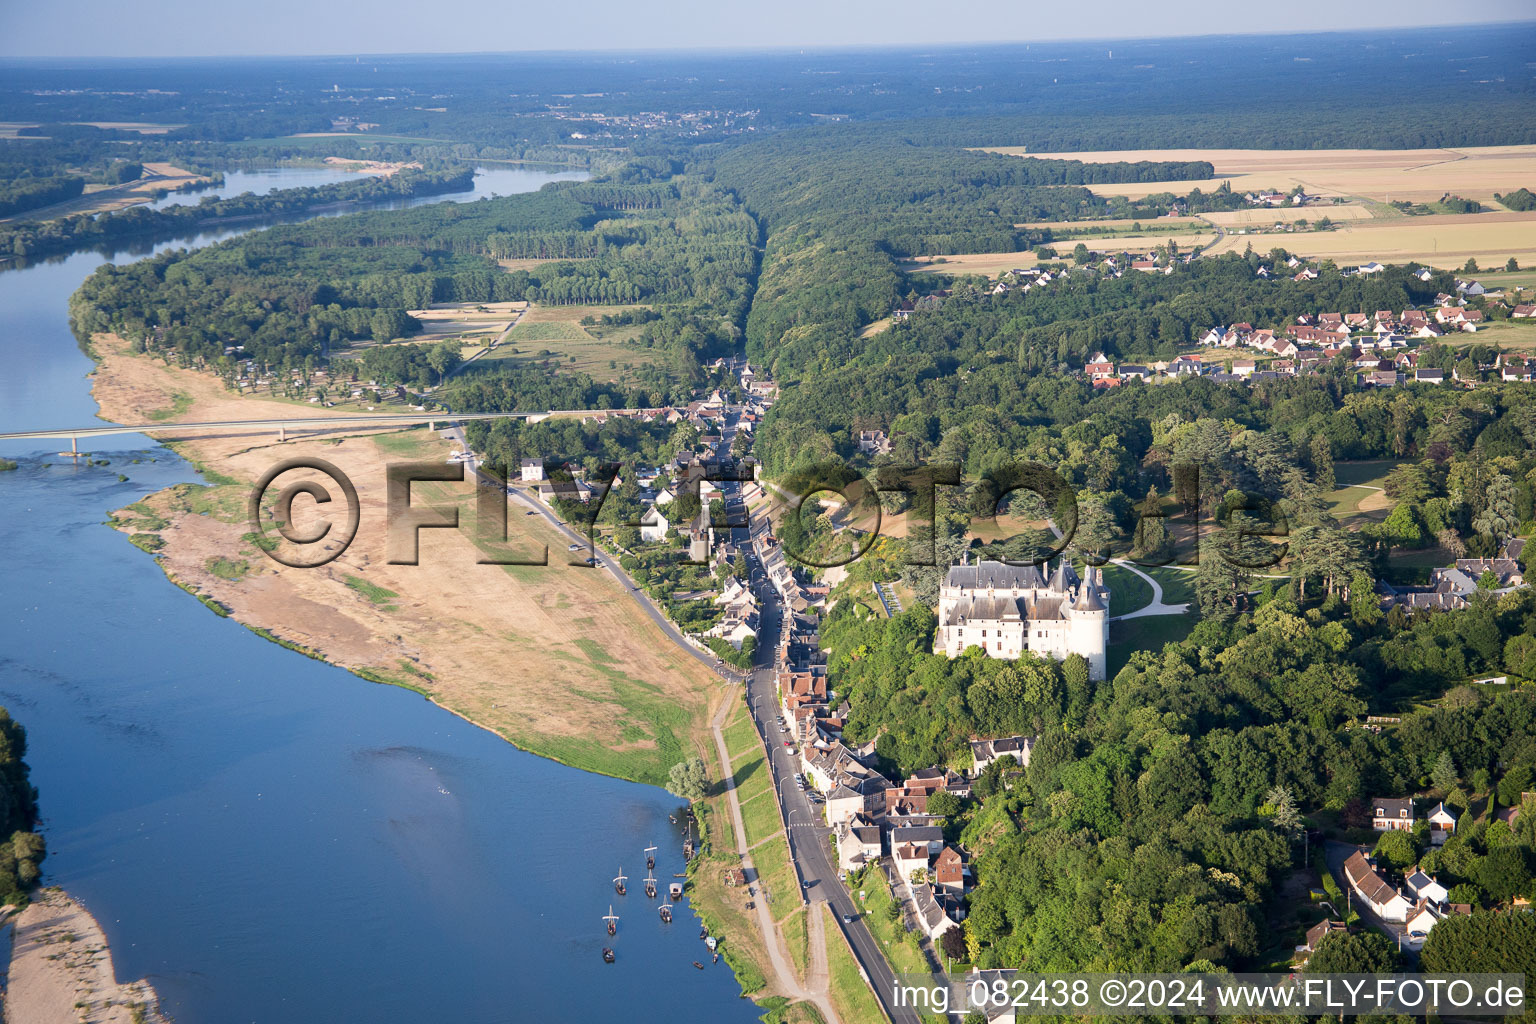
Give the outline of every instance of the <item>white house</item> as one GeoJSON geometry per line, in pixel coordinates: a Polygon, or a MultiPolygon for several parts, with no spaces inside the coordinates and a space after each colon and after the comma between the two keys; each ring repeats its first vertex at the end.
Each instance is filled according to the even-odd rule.
{"type": "Polygon", "coordinates": [[[1439,904],[1448,903],[1449,891],[1431,876],[1426,874],[1419,868],[1415,867],[1405,878],[1405,882],[1409,889],[1421,900],[1427,900],[1439,904]]]}
{"type": "Polygon", "coordinates": [[[1411,830],[1414,820],[1413,802],[1411,798],[1376,798],[1372,801],[1373,811],[1372,827],[1376,831],[1399,830],[1411,830]]]}
{"type": "Polygon", "coordinates": [[[1457,817],[1441,802],[1428,814],[1431,842],[1437,845],[1443,844],[1456,829],[1457,817]]]}
{"type": "Polygon", "coordinates": [[[1428,900],[1422,900],[1408,910],[1404,923],[1407,936],[1407,944],[1414,949],[1421,948],[1435,924],[1442,918],[1444,912],[1428,900]]]}
{"type": "Polygon", "coordinates": [[[544,466],[541,459],[522,459],[520,465],[520,481],[526,483],[543,481],[545,477],[544,466]]]}
{"type": "Polygon", "coordinates": [[[852,871],[879,860],[883,854],[881,832],[878,826],[861,823],[865,819],[856,818],[837,826],[837,845],[840,870],[852,871]]]}
{"type": "Polygon", "coordinates": [[[1349,885],[1367,904],[1374,913],[1384,921],[1401,923],[1405,921],[1412,906],[1403,894],[1384,880],[1365,857],[1363,853],[1358,850],[1345,861],[1344,870],[1349,885]]]}
{"type": "Polygon", "coordinates": [[[641,539],[648,543],[655,543],[664,540],[671,525],[665,516],[657,506],[651,506],[642,516],[640,523],[640,531],[641,539]]]}
{"type": "Polygon", "coordinates": [[[1021,767],[1028,767],[1034,743],[1033,737],[1016,736],[1012,737],[972,741],[970,745],[973,753],[973,777],[980,776],[992,762],[1004,756],[1012,756],[1021,767]]]}
{"type": "Polygon", "coordinates": [[[930,940],[937,942],[944,933],[958,926],[958,920],[965,915],[960,909],[959,901],[949,894],[936,891],[931,885],[912,885],[912,892],[919,923],[930,940]]]}

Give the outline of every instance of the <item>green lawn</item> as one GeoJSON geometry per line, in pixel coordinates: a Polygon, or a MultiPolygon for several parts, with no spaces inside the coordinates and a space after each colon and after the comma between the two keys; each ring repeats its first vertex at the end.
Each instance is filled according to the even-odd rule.
{"type": "Polygon", "coordinates": [[[1163,589],[1163,601],[1167,604],[1188,604],[1195,600],[1193,588],[1194,573],[1170,566],[1141,567],[1143,572],[1155,579],[1163,589]]]}
{"type": "Polygon", "coordinates": [[[1136,650],[1160,651],[1164,644],[1184,639],[1198,621],[1198,615],[1151,616],[1110,624],[1110,643],[1107,653],[1107,676],[1112,679],[1129,660],[1136,650]]]}
{"type": "Polygon", "coordinates": [[[754,725],[744,709],[740,709],[733,719],[722,731],[728,750],[734,762],[745,754],[755,751],[761,752],[762,745],[754,725]]]}
{"type": "Polygon", "coordinates": [[[1387,474],[1403,460],[1391,459],[1380,459],[1376,460],[1340,461],[1335,464],[1335,483],[1341,488],[1348,486],[1363,484],[1382,486],[1387,474]]]}
{"type": "Polygon", "coordinates": [[[762,840],[779,833],[782,829],[782,824],[775,798],[771,790],[766,789],[741,802],[742,817],[749,848],[762,840]]]}
{"type": "Polygon", "coordinates": [[[787,842],[783,836],[777,836],[752,851],[751,856],[776,918],[787,913],[800,903],[801,897],[795,875],[790,863],[787,842]]]}
{"type": "Polygon", "coordinates": [[[1104,582],[1111,589],[1111,598],[1109,612],[1111,616],[1123,615],[1146,606],[1152,601],[1152,589],[1141,577],[1123,567],[1111,564],[1103,567],[1104,582]]]}

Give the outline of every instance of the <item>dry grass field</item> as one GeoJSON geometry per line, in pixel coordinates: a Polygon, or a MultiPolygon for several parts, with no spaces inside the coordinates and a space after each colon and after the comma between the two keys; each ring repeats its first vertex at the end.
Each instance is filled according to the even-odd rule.
{"type": "MultiPolygon", "coordinates": [[[[412,488],[413,505],[457,505],[462,529],[420,531],[419,565],[390,565],[386,551],[385,464],[395,460],[445,460],[451,443],[423,431],[361,433],[351,430],[292,432],[283,444],[270,432],[212,434],[176,443],[179,450],[206,468],[209,487],[182,485],[149,496],[118,513],[119,526],[132,534],[158,533],[166,573],[188,590],[223,606],[237,621],[373,679],[418,689],[430,699],[527,749],[584,768],[658,783],[671,765],[690,752],[720,691],[718,679],[662,635],[609,573],[567,565],[566,540],[515,502],[509,505],[506,552],[535,557],[548,545],[549,566],[478,564],[488,549],[475,540],[476,508],[471,484],[418,484],[412,488]],[[252,482],[276,461],[294,456],[314,456],[335,464],[356,484],[362,516],[356,541],[332,563],[315,569],[291,569],[267,558],[251,535],[245,507],[252,482]]],[[[114,339],[99,336],[94,345],[101,360],[94,392],[106,416],[122,422],[140,422],[152,411],[174,406],[193,420],[249,419],[292,414],[292,405],[230,395],[212,376],[171,369],[151,359],[128,356],[114,339]]],[[[294,527],[302,532],[343,512],[342,500],[321,506],[302,498],[294,507],[294,527]]],[[[280,487],[308,472],[284,474],[280,487]]]]}
{"type": "MultiPolygon", "coordinates": [[[[1446,191],[1481,200],[1522,187],[1536,187],[1536,145],[1455,149],[1383,150],[1153,150],[1037,154],[1045,158],[1106,162],[1150,160],[1211,160],[1218,180],[1230,180],[1233,188],[1240,191],[1269,187],[1284,189],[1299,185],[1315,195],[1363,196],[1376,200],[1436,201],[1446,191]]],[[[1092,185],[1097,194],[1140,197],[1157,191],[1187,192],[1194,187],[1210,190],[1214,181],[1092,185]]],[[[1027,155],[1021,147],[1002,147],[988,151],[1023,156],[1027,155]]]]}

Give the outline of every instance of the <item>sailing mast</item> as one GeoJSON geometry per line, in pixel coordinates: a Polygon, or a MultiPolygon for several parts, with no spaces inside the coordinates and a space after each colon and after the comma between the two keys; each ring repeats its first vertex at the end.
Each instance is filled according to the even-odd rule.
{"type": "Polygon", "coordinates": [[[614,880],[615,889],[618,895],[625,895],[627,891],[625,883],[627,876],[624,875],[621,868],[619,873],[614,880]]]}
{"type": "Polygon", "coordinates": [[[659,848],[652,844],[645,849],[646,857],[647,869],[653,872],[655,865],[655,854],[659,848]]]}
{"type": "Polygon", "coordinates": [[[657,881],[652,875],[648,875],[645,881],[645,889],[646,895],[650,898],[655,898],[657,894],[657,881]]]}
{"type": "Polygon", "coordinates": [[[602,918],[607,924],[607,931],[610,936],[616,935],[616,928],[619,917],[614,914],[610,904],[609,913],[602,918]]]}

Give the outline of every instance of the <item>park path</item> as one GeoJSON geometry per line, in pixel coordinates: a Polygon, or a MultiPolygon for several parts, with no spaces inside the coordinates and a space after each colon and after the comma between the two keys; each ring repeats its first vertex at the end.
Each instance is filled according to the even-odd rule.
{"type": "Polygon", "coordinates": [[[1112,559],[1111,563],[1139,577],[1148,583],[1152,590],[1152,599],[1149,604],[1132,612],[1111,617],[1109,621],[1121,621],[1148,616],[1175,615],[1185,614],[1189,608],[1188,603],[1168,604],[1163,602],[1163,591],[1161,585],[1156,579],[1125,559],[1112,559]]]}

